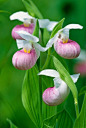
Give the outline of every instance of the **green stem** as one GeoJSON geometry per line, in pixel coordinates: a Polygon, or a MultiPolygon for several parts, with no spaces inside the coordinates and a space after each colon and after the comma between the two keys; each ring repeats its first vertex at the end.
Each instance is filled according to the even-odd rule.
{"type": "Polygon", "coordinates": [[[49,62],[50,59],[51,49],[50,47],[48,50],[48,53],[46,61],[43,67],[42,68],[43,71],[47,66],[49,62]]]}
{"type": "Polygon", "coordinates": [[[43,35],[44,30],[42,28],[40,29],[41,33],[41,40],[39,37],[40,41],[40,42],[44,48],[44,44],[43,35]]]}
{"type": "Polygon", "coordinates": [[[76,115],[78,118],[79,114],[79,109],[78,102],[76,103],[75,104],[76,115]]]}

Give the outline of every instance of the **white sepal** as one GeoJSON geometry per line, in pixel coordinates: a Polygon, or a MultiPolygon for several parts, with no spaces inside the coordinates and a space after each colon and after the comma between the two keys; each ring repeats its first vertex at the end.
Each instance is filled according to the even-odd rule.
{"type": "Polygon", "coordinates": [[[15,13],[14,13],[10,16],[10,20],[13,20],[18,19],[20,21],[24,22],[24,19],[33,18],[26,12],[20,11],[15,13]]]}
{"type": "Polygon", "coordinates": [[[57,88],[61,85],[62,81],[59,76],[53,79],[55,87],[57,88]]]}
{"type": "Polygon", "coordinates": [[[48,19],[38,19],[40,28],[46,28],[50,22],[48,19]]]}
{"type": "Polygon", "coordinates": [[[54,37],[50,39],[47,44],[46,47],[52,47],[52,46],[54,42],[54,37]]]}
{"type": "Polygon", "coordinates": [[[59,35],[61,32],[65,34],[66,38],[69,38],[69,30],[72,29],[82,29],[84,27],[78,24],[70,24],[66,26],[58,31],[59,35]]]}
{"type": "Polygon", "coordinates": [[[47,30],[50,31],[52,31],[55,26],[58,22],[54,21],[50,21],[49,25],[47,26],[47,30]]]}
{"type": "Polygon", "coordinates": [[[51,69],[46,69],[38,73],[38,75],[43,75],[53,77],[59,77],[59,73],[55,70],[51,69]]]}
{"type": "Polygon", "coordinates": [[[48,41],[47,45],[45,46],[49,48],[52,47],[53,43],[58,39],[58,33],[56,33],[56,35],[48,41]]]}
{"type": "Polygon", "coordinates": [[[70,75],[74,83],[76,83],[79,77],[80,73],[78,74],[70,75]]]}
{"type": "Polygon", "coordinates": [[[16,31],[16,33],[17,33],[24,39],[28,41],[37,42],[39,41],[39,38],[35,36],[34,36],[31,34],[25,31],[21,30],[22,31],[16,31]]]}
{"type": "Polygon", "coordinates": [[[70,24],[66,26],[63,28],[66,29],[64,28],[68,29],[82,29],[84,27],[78,24],[70,24]]]}
{"type": "Polygon", "coordinates": [[[49,49],[46,47],[45,48],[40,45],[39,43],[34,43],[34,47],[36,47],[38,49],[40,49],[38,50],[44,52],[49,49]]]}

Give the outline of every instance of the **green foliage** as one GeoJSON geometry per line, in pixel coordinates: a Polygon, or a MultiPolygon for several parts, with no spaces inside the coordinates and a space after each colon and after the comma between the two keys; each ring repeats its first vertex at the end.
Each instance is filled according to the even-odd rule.
{"type": "Polygon", "coordinates": [[[7,119],[8,123],[9,121],[10,127],[11,128],[19,128],[13,124],[10,119],[7,119]]]}
{"type": "MultiPolygon", "coordinates": [[[[23,108],[21,101],[21,86],[25,71],[21,71],[16,69],[12,66],[12,57],[14,53],[18,50],[16,44],[16,42],[12,39],[11,34],[11,32],[12,28],[18,24],[20,23],[17,21],[10,21],[9,18],[9,12],[13,13],[18,11],[21,10],[26,11],[23,5],[21,0],[0,0],[0,10],[5,10],[7,13],[2,13],[2,11],[0,13],[0,61],[1,64],[0,69],[0,92],[8,99],[7,102],[10,101],[10,103],[14,110],[16,114],[16,120],[17,120],[20,127],[21,128],[33,128],[33,125],[32,125],[30,120],[27,115],[27,114],[23,108]],[[16,103],[17,100],[17,105],[16,103]],[[9,50],[8,48],[9,46],[9,50]]],[[[73,22],[81,24],[85,27],[85,9],[86,9],[85,5],[86,2],[78,1],[78,2],[74,0],[69,2],[68,0],[63,1],[65,0],[59,1],[61,0],[56,1],[44,0],[43,1],[37,0],[36,3],[37,3],[37,7],[40,8],[41,12],[42,12],[43,16],[47,18],[47,17],[51,20],[59,21],[62,17],[64,17],[68,20],[65,21],[65,25],[66,25],[73,22]],[[68,6],[69,4],[71,8],[73,4],[73,9],[66,7],[70,7],[68,6]],[[82,9],[82,15],[80,15],[81,11],[82,9]],[[46,10],[46,14],[45,12],[46,10]]],[[[5,121],[6,117],[10,117],[14,119],[12,114],[7,105],[8,104],[3,103],[3,99],[0,99],[0,125],[1,128],[7,128],[7,124],[5,121]]],[[[70,35],[70,39],[76,40],[80,45],[81,47],[82,48],[80,49],[85,48],[85,43],[86,39],[84,38],[85,36],[86,27],[85,29],[84,27],[83,31],[73,30],[72,29],[70,35]]],[[[63,103],[60,105],[55,107],[53,107],[46,105],[43,101],[42,106],[43,104],[43,112],[42,110],[43,119],[47,118],[53,115],[60,110],[61,106],[62,106],[63,109],[63,103]]],[[[73,101],[72,95],[69,95],[68,100],[66,100],[67,106],[67,111],[71,113],[74,113],[74,108],[70,106],[74,106],[73,101]],[[72,103],[71,101],[72,98],[72,103]]],[[[53,80],[43,77],[46,78],[42,81],[43,91],[48,87],[53,86],[53,80]]],[[[85,77],[81,77],[77,83],[78,91],[85,84],[83,78],[85,77]]],[[[32,17],[33,16],[35,15],[37,17],[35,13],[38,11],[34,11],[30,2],[29,1],[30,4],[29,5],[28,12],[32,13],[32,17]]],[[[74,65],[71,59],[71,63],[70,64],[70,59],[68,64],[69,68],[69,72],[71,69],[71,73],[73,73],[73,69],[72,71],[74,65]]],[[[52,61],[51,59],[49,65],[50,68],[54,68],[52,61]]],[[[42,65],[44,62],[44,58],[45,54],[43,52],[43,56],[42,61],[43,61],[42,65]]],[[[45,37],[46,39],[47,37],[47,41],[45,40],[45,44],[48,40],[46,33],[45,32],[45,37]]],[[[80,100],[80,104],[82,104],[83,98],[80,100]]],[[[79,100],[81,97],[80,95],[79,100]]],[[[77,128],[77,125],[76,127],[73,128],[77,128]]],[[[32,1],[35,2],[35,0],[32,1]]],[[[40,18],[42,18],[41,15],[40,18]]],[[[69,61],[67,60],[66,60],[67,62],[69,61]]],[[[86,78],[85,81],[86,83],[86,78]]],[[[25,1],[27,0],[23,0],[25,1]]]]}
{"type": "Polygon", "coordinates": [[[33,32],[33,35],[37,37],[39,37],[39,23],[37,19],[36,23],[35,28],[33,32]]]}
{"type": "MultiPolygon", "coordinates": [[[[41,126],[43,122],[43,120],[55,114],[56,114],[56,110],[57,106],[52,107],[45,104],[42,100],[41,98],[42,103],[40,101],[40,97],[41,97],[43,96],[39,94],[41,91],[39,85],[40,87],[41,85],[42,87],[42,93],[48,86],[44,80],[45,79],[41,79],[41,81],[40,85],[39,84],[39,76],[37,76],[38,72],[35,66],[34,67],[26,71],[26,73],[24,79],[22,90],[22,101],[23,105],[25,108],[29,116],[35,125],[39,128],[41,128],[41,126]],[[42,110],[41,109],[41,103],[42,105],[42,110]],[[42,112],[41,114],[41,110],[42,112]],[[42,85],[41,84],[42,82],[42,85]]],[[[60,110],[62,110],[63,107],[62,106],[60,110]]]]}
{"type": "Polygon", "coordinates": [[[73,128],[86,128],[86,92],[84,98],[84,99],[81,111],[79,115],[75,121],[75,123],[73,128]]]}
{"type": "Polygon", "coordinates": [[[49,119],[44,120],[44,125],[45,125],[50,128],[54,128],[54,127],[57,122],[57,128],[72,128],[73,124],[73,122],[70,116],[66,110],[64,108],[64,110],[58,113],[53,116],[48,118],[49,119]]]}
{"type": "Polygon", "coordinates": [[[55,52],[57,51],[54,51],[52,55],[59,59],[59,60],[64,66],[69,73],[69,71],[68,66],[65,60],[60,56],[55,52]]]}
{"type": "Polygon", "coordinates": [[[40,19],[43,19],[42,15],[34,3],[30,0],[22,0],[28,12],[31,16],[36,17],[40,19]],[[27,3],[27,1],[28,1],[28,2],[27,3]],[[29,5],[29,3],[30,3],[30,4],[29,5]]]}
{"type": "Polygon", "coordinates": [[[80,91],[79,96],[86,93],[86,86],[82,87],[80,91]]]}
{"type": "Polygon", "coordinates": [[[62,20],[57,23],[53,30],[51,34],[51,37],[50,38],[54,37],[54,36],[62,27],[63,23],[65,19],[64,17],[62,20]]]}
{"type": "Polygon", "coordinates": [[[38,72],[36,68],[34,67],[30,69],[26,71],[26,72],[23,83],[22,90],[22,101],[23,105],[25,108],[29,116],[35,125],[39,128],[41,127],[40,112],[40,104],[39,100],[40,102],[39,95],[39,77],[37,76],[38,72]]]}
{"type": "Polygon", "coordinates": [[[64,81],[65,81],[71,90],[74,97],[75,103],[76,105],[78,101],[77,100],[77,92],[78,94],[77,89],[72,79],[71,78],[69,73],[68,72],[60,62],[57,58],[53,57],[53,61],[56,68],[60,75],[60,76],[63,80],[64,81]]]}

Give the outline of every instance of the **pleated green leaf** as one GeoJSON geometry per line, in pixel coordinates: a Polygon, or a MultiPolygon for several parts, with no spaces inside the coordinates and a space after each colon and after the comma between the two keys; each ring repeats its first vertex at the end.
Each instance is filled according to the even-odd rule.
{"type": "Polygon", "coordinates": [[[72,128],[73,126],[73,122],[70,116],[66,110],[64,109],[62,112],[58,113],[51,117],[45,120],[44,121],[44,125],[45,125],[49,128],[54,128],[54,127],[56,124],[57,122],[57,128],[72,128]]]}
{"type": "Polygon", "coordinates": [[[22,0],[29,14],[34,17],[41,19],[43,19],[42,15],[34,3],[30,0],[22,0]],[[28,2],[27,3],[27,1],[28,1],[28,2]]]}
{"type": "Polygon", "coordinates": [[[35,66],[34,67],[26,71],[26,72],[23,83],[22,90],[22,101],[23,105],[27,112],[29,116],[33,122],[37,127],[37,128],[41,128],[41,124],[40,113],[40,106],[39,91],[40,91],[39,88],[39,78],[38,74],[37,76],[38,72],[35,66]]]}
{"type": "Polygon", "coordinates": [[[70,78],[70,74],[68,72],[57,58],[53,57],[53,60],[55,67],[59,73],[61,78],[64,80],[62,81],[66,81],[65,82],[69,87],[73,95],[75,103],[76,105],[78,102],[77,98],[78,94],[77,89],[71,77],[70,78]]]}
{"type": "Polygon", "coordinates": [[[81,111],[79,115],[75,121],[74,126],[73,128],[86,128],[86,92],[84,98],[84,99],[81,111]]]}
{"type": "Polygon", "coordinates": [[[58,31],[58,30],[62,29],[63,21],[64,23],[65,18],[62,19],[62,20],[57,23],[53,30],[51,34],[51,37],[49,38],[53,38],[58,31]]]}
{"type": "Polygon", "coordinates": [[[43,19],[43,16],[42,15],[35,4],[31,1],[33,0],[28,0],[36,14],[39,19],[43,19]]]}
{"type": "Polygon", "coordinates": [[[9,123],[10,124],[10,128],[19,128],[13,124],[10,119],[6,119],[9,123]]]}

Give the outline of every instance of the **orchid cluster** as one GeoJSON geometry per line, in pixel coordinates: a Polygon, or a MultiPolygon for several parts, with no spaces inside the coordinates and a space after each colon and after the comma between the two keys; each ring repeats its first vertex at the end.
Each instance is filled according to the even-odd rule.
{"type": "MultiPolygon", "coordinates": [[[[84,28],[80,25],[78,24],[70,24],[61,29],[59,29],[51,39],[47,42],[46,47],[42,47],[40,43],[39,37],[35,37],[37,36],[33,35],[34,29],[35,29],[37,20],[38,20],[39,24],[39,27],[43,29],[44,28],[46,28],[51,33],[59,22],[51,21],[48,19],[37,19],[29,15],[27,12],[19,11],[21,12],[17,12],[11,15],[10,18],[12,20],[16,20],[16,19],[22,22],[23,22],[23,24],[15,26],[12,31],[12,36],[14,40],[16,40],[17,45],[18,49],[22,49],[18,51],[13,55],[12,62],[15,68],[22,70],[27,70],[31,68],[36,64],[37,60],[40,56],[40,52],[45,52],[52,47],[53,43],[54,44],[54,48],[57,53],[58,54],[62,57],[68,59],[72,59],[78,57],[80,53],[80,47],[78,43],[74,41],[69,39],[69,30],[72,29],[80,29],[84,28]]],[[[67,84],[62,79],[60,76],[59,72],[55,71],[57,70],[49,69],[47,69],[42,71],[37,75],[44,75],[52,77],[54,77],[53,81],[55,86],[46,89],[43,94],[43,100],[47,105],[54,106],[62,103],[68,95],[70,90],[67,84]]],[[[80,74],[74,74],[76,75],[71,75],[71,77],[74,83],[78,81],[77,80],[80,74]]]]}

